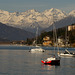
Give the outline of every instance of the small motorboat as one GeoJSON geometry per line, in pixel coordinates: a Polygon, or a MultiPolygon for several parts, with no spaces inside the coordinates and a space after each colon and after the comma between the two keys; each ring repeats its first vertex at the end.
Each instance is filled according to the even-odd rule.
{"type": "Polygon", "coordinates": [[[47,58],[46,60],[41,60],[42,63],[45,64],[57,65],[60,65],[60,58],[58,57],[59,58],[53,57],[49,57],[51,58],[47,58]]]}
{"type": "Polygon", "coordinates": [[[36,47],[36,48],[31,49],[31,52],[45,52],[45,50],[40,47],[36,47]]]}
{"type": "Polygon", "coordinates": [[[70,57],[68,56],[72,57],[75,56],[75,53],[70,52],[66,49],[64,53],[60,53],[59,56],[67,56],[70,57]]]}
{"type": "Polygon", "coordinates": [[[45,50],[39,46],[35,46],[37,47],[31,49],[29,52],[45,52],[45,50]]]}

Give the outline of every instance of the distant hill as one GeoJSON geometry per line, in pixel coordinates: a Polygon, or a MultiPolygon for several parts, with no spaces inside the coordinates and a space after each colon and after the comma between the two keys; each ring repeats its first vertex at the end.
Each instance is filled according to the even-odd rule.
{"type": "Polygon", "coordinates": [[[6,39],[1,38],[0,37],[0,42],[2,42],[11,41],[6,39]]]}
{"type": "MultiPolygon", "coordinates": [[[[66,27],[67,26],[75,23],[75,17],[70,15],[70,16],[67,17],[61,20],[54,23],[54,24],[57,30],[59,28],[66,27]]],[[[49,27],[44,30],[46,31],[51,31],[53,27],[53,25],[49,26],[49,27]]]]}
{"type": "Polygon", "coordinates": [[[0,41],[5,39],[10,40],[27,40],[25,39],[30,38],[34,37],[34,34],[30,32],[28,32],[24,30],[17,28],[5,25],[5,24],[0,23],[0,39],[1,37],[0,41]]]}

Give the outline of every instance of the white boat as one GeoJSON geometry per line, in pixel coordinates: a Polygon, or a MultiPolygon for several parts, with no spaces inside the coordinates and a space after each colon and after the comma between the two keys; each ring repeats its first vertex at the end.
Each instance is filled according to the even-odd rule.
{"type": "Polygon", "coordinates": [[[73,57],[75,56],[75,53],[70,52],[66,49],[64,53],[60,53],[59,57],[60,56],[62,56],[73,57]]]}
{"type": "Polygon", "coordinates": [[[31,49],[31,52],[45,52],[45,50],[39,46],[35,46],[37,47],[31,49]]]}
{"type": "Polygon", "coordinates": [[[45,52],[45,50],[39,46],[37,44],[37,36],[38,32],[38,28],[37,26],[36,38],[35,44],[36,44],[35,48],[33,48],[28,52],[45,52]]]}
{"type": "MultiPolygon", "coordinates": [[[[60,53],[59,56],[63,56],[66,57],[64,56],[71,57],[75,56],[75,53],[71,52],[68,51],[68,48],[67,48],[66,48],[64,53],[60,53]]],[[[67,26],[66,29],[66,34],[65,32],[66,36],[65,34],[66,43],[65,46],[67,47],[68,45],[68,41],[69,41],[67,33],[67,26]]]]}
{"type": "Polygon", "coordinates": [[[55,57],[50,57],[45,60],[41,60],[42,63],[48,65],[46,64],[55,65],[60,65],[60,57],[57,57],[53,56],[55,57]]]}

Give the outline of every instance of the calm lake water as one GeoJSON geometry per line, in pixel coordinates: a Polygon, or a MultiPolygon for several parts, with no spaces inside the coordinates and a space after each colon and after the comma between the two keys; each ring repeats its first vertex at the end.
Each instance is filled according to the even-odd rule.
{"type": "MultiPolygon", "coordinates": [[[[45,51],[47,52],[39,53],[32,53],[28,51],[32,48],[34,47],[22,46],[16,46],[12,45],[14,46],[8,45],[1,45],[0,48],[0,75],[75,75],[75,57],[62,57],[60,63],[60,65],[59,66],[51,65],[45,65],[41,63],[41,59],[44,59],[51,56],[49,55],[55,52],[54,51],[52,47],[51,48],[49,47],[42,47],[47,50],[45,51]]],[[[70,48],[68,49],[72,52],[75,52],[75,48],[70,48]]],[[[64,51],[65,48],[60,48],[60,51],[64,51]]]]}

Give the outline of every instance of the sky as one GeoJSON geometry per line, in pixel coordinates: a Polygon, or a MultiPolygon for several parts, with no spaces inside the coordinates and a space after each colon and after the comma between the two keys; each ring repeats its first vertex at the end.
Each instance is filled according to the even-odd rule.
{"type": "Polygon", "coordinates": [[[11,12],[16,12],[14,11],[22,12],[26,11],[30,9],[34,9],[40,12],[44,12],[42,11],[53,8],[56,8],[66,12],[67,13],[72,12],[70,11],[75,10],[75,0],[0,0],[0,10],[3,10],[11,12]]]}

